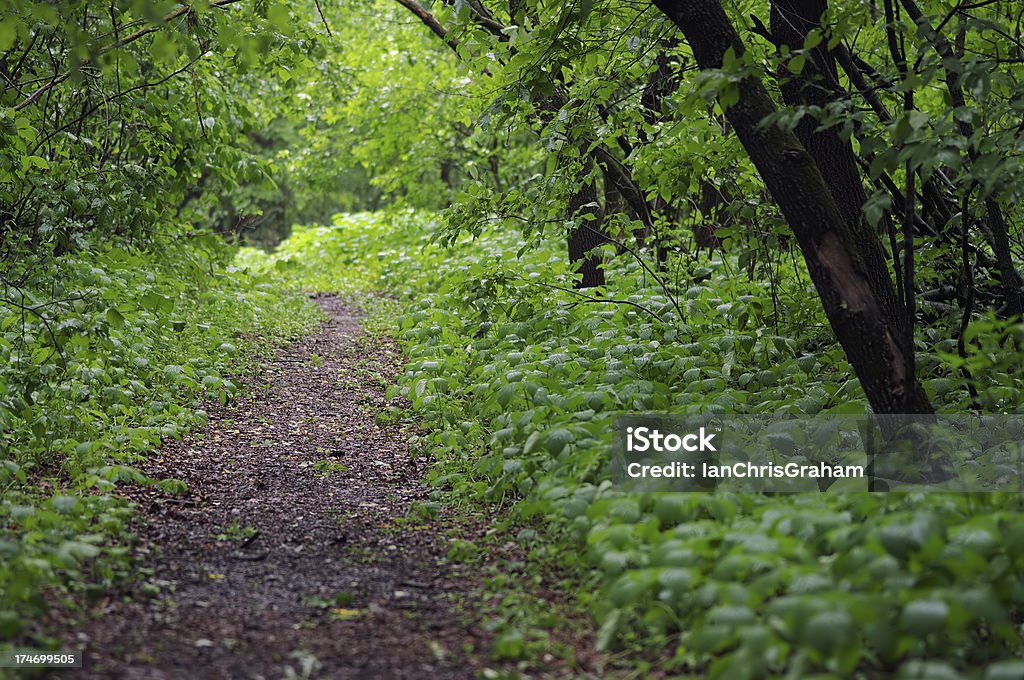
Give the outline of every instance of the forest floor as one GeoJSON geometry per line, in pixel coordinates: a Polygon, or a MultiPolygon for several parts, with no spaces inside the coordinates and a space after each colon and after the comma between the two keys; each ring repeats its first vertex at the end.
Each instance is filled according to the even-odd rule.
{"type": "Polygon", "coordinates": [[[286,348],[259,370],[249,395],[226,408],[212,407],[207,432],[169,443],[141,467],[153,477],[183,479],[189,491],[176,497],[148,487],[129,493],[139,507],[139,550],[148,588],[160,592],[146,599],[134,589],[102,600],[66,634],[66,649],[84,649],[85,668],[56,677],[121,678],[473,678],[485,663],[491,638],[467,603],[479,595],[481,565],[448,560],[453,538],[480,539],[488,523],[457,518],[423,519],[414,510],[429,495],[422,478],[429,461],[412,456],[400,425],[376,425],[374,416],[386,403],[385,390],[403,365],[400,351],[390,339],[367,334],[362,313],[331,296],[318,299],[331,320],[317,333],[286,348]]]}

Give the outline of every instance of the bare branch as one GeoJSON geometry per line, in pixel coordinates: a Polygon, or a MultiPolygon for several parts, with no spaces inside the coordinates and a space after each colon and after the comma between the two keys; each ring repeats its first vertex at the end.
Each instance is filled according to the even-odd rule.
{"type": "Polygon", "coordinates": [[[450,31],[443,25],[439,22],[435,16],[413,0],[395,0],[400,4],[408,9],[415,15],[436,35],[443,40],[454,50],[457,51],[459,43],[454,37],[450,37],[450,31]]]}
{"type": "Polygon", "coordinates": [[[327,33],[328,37],[333,37],[330,27],[322,10],[319,0],[315,0],[316,8],[323,24],[327,33]]]}

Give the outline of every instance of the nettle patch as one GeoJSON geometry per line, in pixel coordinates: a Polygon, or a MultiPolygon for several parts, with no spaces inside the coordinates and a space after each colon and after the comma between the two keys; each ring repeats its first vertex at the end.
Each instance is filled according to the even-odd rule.
{"type": "MultiPolygon", "coordinates": [[[[737,262],[719,257],[670,261],[675,301],[629,255],[607,260],[606,269],[618,292],[616,301],[594,301],[574,293],[560,249],[542,244],[526,250],[516,231],[488,231],[447,251],[428,244],[429,219],[409,217],[404,225],[361,217],[362,232],[351,224],[299,235],[309,249],[365,250],[383,290],[408,302],[399,330],[410,361],[394,392],[408,399],[427,430],[418,443],[438,459],[433,481],[458,497],[511,506],[519,521],[543,521],[551,531],[530,549],[558,558],[576,573],[599,572],[601,588],[578,594],[600,624],[600,647],[636,649],[665,658],[676,671],[729,679],[773,676],[979,678],[1021,677],[1022,640],[1024,537],[1020,500],[1009,496],[883,495],[624,494],[609,481],[612,419],[618,413],[864,413],[867,403],[802,277],[790,271],[788,288],[773,290],[756,276],[737,276],[737,262]]],[[[942,353],[949,348],[926,340],[920,346],[926,387],[956,411],[970,398],[942,353]]],[[[302,281],[303,245],[295,239],[285,247],[302,281]]],[[[1003,404],[1019,411],[1007,373],[1003,404]]]]}
{"type": "MultiPolygon", "coordinates": [[[[143,249],[119,239],[97,242],[29,269],[18,287],[8,283],[0,300],[0,450],[4,451],[0,480],[4,492],[0,507],[0,640],[33,633],[29,623],[58,595],[73,587],[97,594],[130,573],[124,531],[132,509],[113,492],[117,483],[150,483],[133,465],[167,438],[179,438],[189,429],[206,425],[205,402],[227,403],[239,390],[229,376],[240,371],[252,355],[296,335],[319,318],[307,300],[286,291],[278,280],[253,278],[226,268],[231,251],[216,237],[198,235],[182,242],[158,241],[143,249]]],[[[182,489],[182,482],[167,480],[158,483],[167,492],[182,489]]]]}

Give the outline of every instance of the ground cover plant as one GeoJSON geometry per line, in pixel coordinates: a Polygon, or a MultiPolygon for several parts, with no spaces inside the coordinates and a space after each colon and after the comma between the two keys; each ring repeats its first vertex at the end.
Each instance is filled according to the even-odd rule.
{"type": "MultiPolygon", "coordinates": [[[[762,496],[749,494],[624,494],[609,482],[613,415],[637,412],[812,413],[864,412],[868,406],[840,352],[821,338],[822,319],[807,293],[807,279],[778,294],[791,301],[779,335],[770,319],[773,305],[761,282],[736,278],[723,258],[703,258],[690,264],[702,282],[682,290],[678,309],[629,256],[614,259],[606,269],[636,287],[615,301],[580,298],[556,252],[542,248],[516,259],[522,238],[513,231],[488,232],[449,249],[431,244],[437,220],[429,215],[341,217],[334,226],[300,229],[260,266],[282,268],[330,290],[332,277],[345,281],[344,268],[361,261],[379,274],[382,288],[407,301],[399,326],[410,362],[396,388],[428,429],[420,444],[438,458],[433,481],[454,496],[507,507],[517,531],[539,519],[557,560],[577,572],[599,571],[597,592],[579,592],[580,601],[598,621],[600,647],[672,651],[661,668],[726,678],[778,676],[1015,677],[1020,674],[1020,622],[1021,500],[1016,494],[846,494],[762,496]]],[[[922,351],[922,364],[935,367],[924,385],[930,396],[954,411],[971,396],[950,390],[954,370],[922,351]]]]}

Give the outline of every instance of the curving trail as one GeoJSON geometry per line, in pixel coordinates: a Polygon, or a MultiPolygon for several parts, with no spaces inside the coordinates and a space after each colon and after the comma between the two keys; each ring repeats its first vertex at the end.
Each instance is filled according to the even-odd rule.
{"type": "Polygon", "coordinates": [[[405,520],[413,503],[427,497],[421,478],[427,461],[413,459],[398,426],[376,426],[373,416],[385,402],[385,390],[401,366],[400,352],[391,342],[366,335],[359,312],[327,296],[319,301],[332,320],[317,334],[287,348],[262,370],[253,394],[226,408],[214,408],[207,434],[168,444],[145,466],[151,475],[184,479],[188,493],[173,497],[148,489],[133,492],[143,517],[139,527],[144,564],[158,596],[102,600],[91,618],[67,635],[67,647],[85,649],[85,669],[58,677],[119,678],[471,678],[481,662],[466,650],[485,651],[488,640],[472,629],[458,608],[474,584],[463,566],[446,563],[449,541],[442,520],[405,520]]]}

